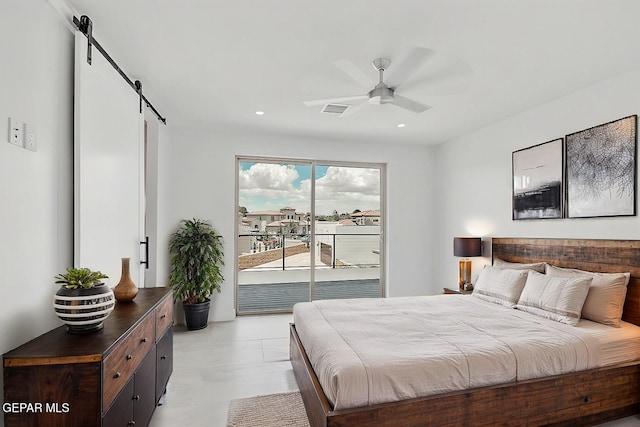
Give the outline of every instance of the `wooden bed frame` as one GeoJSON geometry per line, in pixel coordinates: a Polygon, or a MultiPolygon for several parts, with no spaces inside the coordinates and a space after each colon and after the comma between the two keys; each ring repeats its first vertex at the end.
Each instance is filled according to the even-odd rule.
{"type": "MultiPolygon", "coordinates": [[[[343,410],[333,410],[318,381],[296,332],[295,325],[291,325],[290,357],[294,372],[311,426],[363,426],[390,427],[413,426],[518,425],[537,426],[545,425],[564,426],[590,425],[640,413],[640,360],[636,362],[533,380],[522,381],[427,397],[343,410]]],[[[598,272],[631,272],[622,319],[640,326],[640,241],[620,240],[591,240],[504,238],[492,238],[492,257],[512,262],[547,262],[554,265],[598,272]]]]}

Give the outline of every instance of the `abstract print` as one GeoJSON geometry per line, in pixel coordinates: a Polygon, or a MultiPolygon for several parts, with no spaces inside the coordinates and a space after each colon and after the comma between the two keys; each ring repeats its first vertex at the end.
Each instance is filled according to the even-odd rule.
{"type": "Polygon", "coordinates": [[[637,116],[635,115],[571,134],[566,136],[566,161],[567,213],[569,218],[609,216],[635,215],[636,147],[637,116]]]}
{"type": "Polygon", "coordinates": [[[533,219],[562,218],[563,211],[562,206],[563,197],[562,186],[563,167],[562,158],[562,138],[517,151],[512,153],[513,179],[513,220],[533,219]]]}

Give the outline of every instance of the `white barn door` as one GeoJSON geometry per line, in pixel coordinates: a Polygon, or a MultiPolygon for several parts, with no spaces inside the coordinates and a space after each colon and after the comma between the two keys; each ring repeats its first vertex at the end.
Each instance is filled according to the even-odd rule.
{"type": "Polygon", "coordinates": [[[87,64],[87,38],[77,30],[75,45],[74,158],[74,267],[85,267],[101,271],[110,277],[104,281],[112,288],[117,284],[121,276],[121,258],[130,258],[131,276],[139,287],[144,287],[144,269],[140,265],[141,256],[140,243],[144,238],[144,118],[139,109],[139,96],[96,49],[92,48],[92,64],[87,64]]]}

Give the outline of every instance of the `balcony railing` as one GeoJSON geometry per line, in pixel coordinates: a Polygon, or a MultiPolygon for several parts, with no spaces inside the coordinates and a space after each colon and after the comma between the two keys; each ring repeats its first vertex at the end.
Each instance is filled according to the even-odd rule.
{"type": "Polygon", "coordinates": [[[311,262],[311,243],[308,235],[279,233],[266,235],[246,234],[239,234],[238,282],[237,299],[239,313],[250,313],[290,311],[295,303],[304,301],[324,299],[345,298],[380,297],[382,293],[380,278],[380,236],[376,233],[329,233],[315,234],[315,251],[314,263],[311,262]],[[313,288],[311,288],[311,270],[314,265],[313,276],[313,288]]]}
{"type": "MultiPolygon", "coordinates": [[[[238,234],[238,247],[239,251],[238,270],[255,269],[269,269],[280,268],[284,271],[288,268],[310,268],[312,265],[310,256],[305,257],[300,254],[310,253],[310,235],[306,234],[288,233],[266,234],[238,234]],[[294,256],[298,257],[294,260],[290,260],[294,256]]],[[[315,268],[364,268],[379,267],[380,237],[379,233],[317,233],[315,237],[315,268]]]]}

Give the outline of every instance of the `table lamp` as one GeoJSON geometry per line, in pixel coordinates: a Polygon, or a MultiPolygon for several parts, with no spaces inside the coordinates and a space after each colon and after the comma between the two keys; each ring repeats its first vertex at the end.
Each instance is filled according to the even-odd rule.
{"type": "Polygon", "coordinates": [[[463,257],[459,262],[459,285],[460,291],[465,290],[465,284],[471,284],[471,261],[469,257],[481,256],[481,250],[482,242],[480,237],[454,237],[454,256],[463,257]]]}

